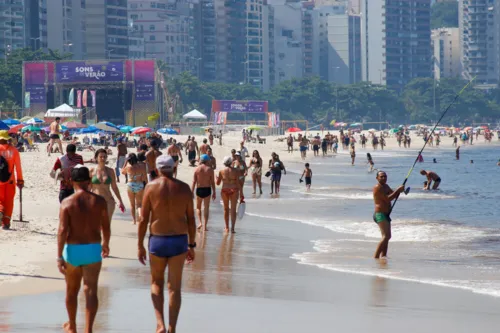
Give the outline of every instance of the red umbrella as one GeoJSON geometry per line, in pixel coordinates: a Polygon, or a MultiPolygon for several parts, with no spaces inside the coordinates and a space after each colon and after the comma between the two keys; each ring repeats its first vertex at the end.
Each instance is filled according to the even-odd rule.
{"type": "Polygon", "coordinates": [[[134,134],[138,134],[136,135],[143,134],[144,134],[148,132],[151,132],[152,130],[151,128],[143,127],[138,129],[131,133],[134,134]]]}
{"type": "Polygon", "coordinates": [[[74,129],[85,128],[88,126],[74,121],[70,121],[63,124],[65,126],[69,129],[74,129]]]}
{"type": "Polygon", "coordinates": [[[8,133],[15,133],[19,132],[22,128],[26,126],[27,125],[21,124],[20,124],[12,126],[9,130],[8,133]]]}
{"type": "Polygon", "coordinates": [[[296,127],[291,127],[293,128],[288,128],[288,130],[286,131],[291,132],[299,132],[303,131],[301,129],[296,127]]]}

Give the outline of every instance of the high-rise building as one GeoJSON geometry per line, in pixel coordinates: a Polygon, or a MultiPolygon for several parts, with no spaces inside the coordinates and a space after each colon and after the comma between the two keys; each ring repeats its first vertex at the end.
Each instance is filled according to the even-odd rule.
{"type": "Polygon", "coordinates": [[[174,2],[166,0],[149,1],[147,2],[140,0],[128,0],[128,12],[131,29],[134,33],[144,38],[145,58],[153,58],[164,61],[168,74],[173,76],[185,71],[191,70],[195,61],[194,54],[190,49],[190,45],[194,47],[190,42],[191,30],[195,22],[191,14],[191,4],[186,1],[180,1],[174,2]]]}
{"type": "Polygon", "coordinates": [[[432,62],[431,45],[430,12],[430,0],[362,0],[361,5],[362,73],[362,79],[373,83],[382,84],[400,90],[414,78],[423,77],[431,77],[432,62]]]}
{"type": "Polygon", "coordinates": [[[26,30],[25,15],[26,7],[23,0],[0,0],[0,49],[4,56],[8,56],[12,50],[18,49],[26,47],[26,30]]]}
{"type": "Polygon", "coordinates": [[[460,42],[461,46],[462,68],[464,78],[469,79],[476,77],[476,82],[482,84],[497,84],[499,81],[499,62],[498,58],[500,30],[499,26],[500,14],[500,5],[499,1],[491,0],[459,0],[459,6],[460,42]]]}
{"type": "Polygon", "coordinates": [[[461,77],[461,58],[460,47],[459,28],[441,28],[439,29],[432,30],[433,65],[433,72],[435,80],[439,80],[444,77],[444,78],[461,77]]]}
{"type": "Polygon", "coordinates": [[[71,53],[74,59],[87,59],[85,32],[86,34],[85,13],[85,1],[45,1],[42,7],[45,12],[46,22],[46,36],[44,37],[42,32],[42,42],[43,46],[53,50],[57,50],[63,53],[71,53]]]}
{"type": "Polygon", "coordinates": [[[270,74],[275,70],[270,68],[271,44],[273,40],[274,22],[273,12],[267,8],[266,0],[215,0],[216,30],[216,55],[217,81],[233,83],[248,83],[267,91],[271,85],[270,74]]]}
{"type": "Polygon", "coordinates": [[[104,1],[100,0],[70,1],[69,2],[81,2],[85,9],[86,22],[84,33],[88,59],[124,59],[128,58],[128,29],[127,0],[110,0],[104,1]]]}
{"type": "Polygon", "coordinates": [[[327,21],[328,41],[327,45],[328,49],[328,68],[333,69],[328,71],[328,80],[332,82],[347,84],[353,84],[361,81],[361,47],[360,24],[360,15],[346,13],[344,14],[330,15],[327,21]]]}
{"type": "MultiPolygon", "coordinates": [[[[336,2],[332,5],[310,7],[306,7],[311,14],[312,23],[311,28],[307,28],[307,32],[311,31],[312,45],[312,73],[326,80],[343,74],[338,72],[337,67],[339,66],[331,66],[330,60],[333,59],[332,48],[329,42],[329,30],[331,33],[333,29],[329,29],[329,20],[331,16],[338,15],[345,15],[347,8],[347,4],[344,0],[343,2],[336,2]]],[[[344,34],[348,39],[348,30],[347,28],[340,34],[344,34]]],[[[348,81],[349,77],[348,73],[345,73],[346,81],[348,81]]],[[[308,60],[306,59],[306,65],[308,60]]]]}
{"type": "Polygon", "coordinates": [[[25,0],[25,31],[26,47],[31,48],[34,50],[42,48],[43,49],[47,48],[47,18],[46,14],[47,10],[46,4],[46,0],[25,0]]]}
{"type": "Polygon", "coordinates": [[[276,70],[275,75],[275,80],[278,84],[282,81],[289,80],[293,78],[299,78],[303,76],[304,66],[303,38],[302,34],[303,16],[303,8],[301,2],[290,3],[283,0],[273,0],[268,2],[274,10],[274,46],[275,66],[276,70]]]}

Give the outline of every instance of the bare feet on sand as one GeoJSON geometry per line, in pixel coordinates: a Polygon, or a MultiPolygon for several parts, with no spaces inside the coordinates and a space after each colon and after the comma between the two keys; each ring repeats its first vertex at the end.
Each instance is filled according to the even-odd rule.
{"type": "Polygon", "coordinates": [[[71,328],[71,326],[69,322],[67,322],[63,324],[63,326],[64,332],[69,333],[75,333],[77,332],[76,330],[76,326],[75,328],[71,328]]]}

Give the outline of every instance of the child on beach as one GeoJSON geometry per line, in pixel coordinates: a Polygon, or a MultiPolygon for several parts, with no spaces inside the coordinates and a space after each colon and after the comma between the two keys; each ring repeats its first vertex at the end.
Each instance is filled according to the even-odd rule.
{"type": "Polygon", "coordinates": [[[370,153],[367,153],[367,161],[368,159],[367,164],[371,165],[370,166],[370,168],[369,172],[372,172],[374,168],[374,163],[372,157],[370,153]]]}
{"type": "Polygon", "coordinates": [[[311,184],[312,178],[312,171],[310,168],[310,164],[308,163],[305,164],[305,169],[300,179],[300,182],[302,182],[302,179],[305,178],[305,182],[307,191],[310,191],[311,184]]]}

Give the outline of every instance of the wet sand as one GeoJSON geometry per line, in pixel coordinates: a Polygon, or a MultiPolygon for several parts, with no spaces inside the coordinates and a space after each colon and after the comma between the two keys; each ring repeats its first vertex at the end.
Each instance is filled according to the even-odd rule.
{"type": "MultiPolygon", "coordinates": [[[[294,252],[312,250],[310,239],[333,236],[328,231],[294,222],[247,217],[237,224],[237,235],[224,236],[222,232],[221,206],[215,205],[209,226],[210,230],[198,240],[197,260],[186,269],[184,279],[184,297],[178,328],[178,332],[302,332],[323,330],[345,332],[496,332],[500,323],[500,299],[476,294],[465,291],[373,277],[359,276],[327,271],[312,266],[300,265],[289,256],[294,252]]],[[[95,332],[153,332],[155,327],[154,315],[150,299],[148,267],[141,266],[135,258],[136,242],[133,231],[126,222],[117,221],[115,232],[115,257],[105,261],[102,284],[99,293],[100,305],[95,332]]],[[[0,332],[59,332],[61,325],[66,319],[64,304],[63,281],[37,278],[27,278],[34,285],[53,283],[60,291],[42,294],[0,298],[0,332]]],[[[61,278],[53,269],[45,272],[44,277],[61,278]]],[[[79,324],[83,323],[83,297],[80,301],[79,324]]]]}

